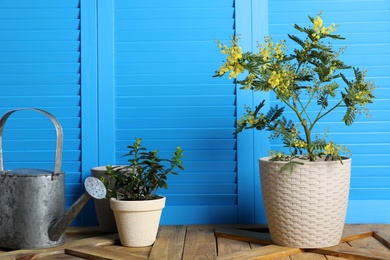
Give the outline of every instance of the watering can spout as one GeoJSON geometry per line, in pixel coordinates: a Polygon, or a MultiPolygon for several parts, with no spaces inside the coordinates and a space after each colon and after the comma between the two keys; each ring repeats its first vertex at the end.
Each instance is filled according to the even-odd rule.
{"type": "Polygon", "coordinates": [[[63,217],[59,219],[54,221],[51,225],[48,231],[49,238],[53,241],[57,241],[65,231],[66,229],[71,223],[88,201],[92,197],[96,199],[103,199],[106,195],[106,189],[103,183],[98,179],[94,177],[88,177],[84,183],[86,191],[67,211],[63,216],[63,217]]]}

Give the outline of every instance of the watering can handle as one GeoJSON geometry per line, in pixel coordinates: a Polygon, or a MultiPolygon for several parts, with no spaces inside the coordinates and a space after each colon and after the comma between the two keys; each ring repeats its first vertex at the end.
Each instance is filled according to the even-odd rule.
{"type": "Polygon", "coordinates": [[[35,108],[18,108],[6,112],[0,119],[0,172],[5,170],[4,169],[3,157],[2,144],[2,139],[4,126],[6,121],[11,114],[17,111],[24,110],[30,110],[39,112],[43,114],[49,118],[53,124],[55,128],[56,132],[56,148],[55,161],[54,170],[53,174],[60,173],[61,171],[62,154],[63,138],[63,133],[62,128],[58,120],[51,114],[41,109],[35,108]]]}

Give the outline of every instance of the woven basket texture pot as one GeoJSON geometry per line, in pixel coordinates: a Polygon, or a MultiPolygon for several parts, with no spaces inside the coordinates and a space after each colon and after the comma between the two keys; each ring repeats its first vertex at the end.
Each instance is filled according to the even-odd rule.
{"type": "Polygon", "coordinates": [[[121,245],[129,247],[143,247],[152,245],[156,239],[160,221],[162,210],[165,206],[166,197],[162,197],[154,200],[134,201],[130,201],[118,200],[114,198],[111,198],[110,205],[114,213],[121,245]]]}
{"type": "Polygon", "coordinates": [[[293,173],[288,169],[282,173],[277,173],[286,162],[279,162],[269,161],[269,157],[259,159],[260,169],[260,178],[265,211],[272,239],[275,244],[291,247],[308,248],[317,248],[333,246],[339,244],[342,235],[348,202],[350,182],[350,176],[351,158],[344,159],[342,164],[338,161],[319,161],[315,162],[303,161],[304,165],[294,164],[293,173]]]}

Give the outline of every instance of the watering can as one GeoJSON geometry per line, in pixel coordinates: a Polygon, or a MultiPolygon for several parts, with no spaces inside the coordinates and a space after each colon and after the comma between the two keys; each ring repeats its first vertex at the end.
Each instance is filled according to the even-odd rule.
{"type": "Polygon", "coordinates": [[[65,243],[65,231],[66,229],[91,197],[98,199],[104,198],[106,194],[106,189],[103,183],[99,179],[92,177],[87,177],[84,183],[86,192],[65,212],[65,189],[64,172],[61,171],[62,149],[63,134],[61,125],[53,115],[43,110],[35,108],[18,108],[7,112],[0,118],[0,247],[19,249],[33,249],[54,247],[59,246],[65,243]],[[3,158],[2,140],[4,125],[8,117],[13,113],[20,110],[31,110],[39,112],[48,117],[54,125],[56,132],[56,149],[55,156],[54,171],[38,169],[23,168],[4,171],[3,158]]]}

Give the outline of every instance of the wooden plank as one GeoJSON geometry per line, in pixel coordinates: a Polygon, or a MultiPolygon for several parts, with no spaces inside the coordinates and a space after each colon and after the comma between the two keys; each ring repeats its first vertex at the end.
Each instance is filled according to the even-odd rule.
{"type": "MultiPolygon", "coordinates": [[[[61,260],[85,260],[85,258],[81,258],[69,255],[62,254],[58,254],[60,255],[57,255],[46,257],[41,258],[40,256],[39,260],[58,260],[56,259],[61,260]]],[[[17,260],[21,260],[23,259],[19,259],[17,260]]]]}
{"type": "MultiPolygon", "coordinates": [[[[101,235],[108,235],[109,233],[101,231],[98,226],[71,226],[66,229],[66,234],[68,238],[68,235],[74,234],[78,235],[82,234],[101,235]]],[[[113,233],[112,231],[111,233],[113,233]]]]}
{"type": "Polygon", "coordinates": [[[327,260],[348,260],[348,258],[341,257],[331,256],[328,255],[326,256],[327,260]]]}
{"type": "Polygon", "coordinates": [[[198,229],[192,228],[187,230],[187,232],[183,254],[183,260],[198,259],[216,259],[217,257],[216,239],[214,235],[214,229],[198,229]]]}
{"type": "Polygon", "coordinates": [[[251,230],[264,230],[268,229],[268,226],[263,224],[201,224],[197,225],[191,225],[187,226],[187,230],[194,229],[198,229],[196,230],[203,229],[211,229],[230,228],[238,229],[251,230]]]}
{"type": "Polygon", "coordinates": [[[218,260],[238,260],[236,259],[245,260],[253,260],[257,259],[266,260],[273,260],[279,257],[284,257],[293,255],[298,254],[303,252],[304,251],[298,248],[291,248],[272,245],[262,247],[253,249],[245,251],[243,251],[232,254],[226,256],[218,257],[218,260]]]}
{"type": "Polygon", "coordinates": [[[251,249],[251,245],[249,243],[235,240],[228,239],[226,238],[219,237],[218,236],[217,241],[218,256],[223,256],[238,252],[247,250],[251,249]]]}
{"type": "Polygon", "coordinates": [[[121,245],[117,244],[119,245],[112,245],[104,247],[112,250],[116,250],[120,251],[124,253],[129,253],[138,255],[142,256],[147,257],[149,256],[152,248],[152,246],[142,247],[125,247],[121,245]]]}
{"type": "Polygon", "coordinates": [[[61,246],[51,248],[31,250],[16,250],[4,253],[0,253],[0,259],[23,259],[24,256],[26,260],[27,259],[32,259],[39,258],[56,255],[64,253],[65,248],[69,248],[81,246],[106,246],[114,244],[119,241],[118,234],[110,234],[110,235],[88,238],[77,240],[73,240],[68,242],[61,246]]]}
{"type": "Polygon", "coordinates": [[[327,257],[321,254],[309,253],[309,252],[307,253],[302,253],[290,256],[290,259],[293,260],[327,260],[327,257]]]}
{"type": "Polygon", "coordinates": [[[314,249],[309,251],[315,253],[334,256],[343,257],[350,259],[369,260],[386,260],[390,259],[390,253],[388,250],[387,252],[382,249],[361,248],[351,247],[348,248],[344,246],[334,246],[334,247],[314,249]]]}
{"type": "Polygon", "coordinates": [[[215,230],[215,236],[220,237],[236,240],[245,242],[256,243],[263,245],[271,245],[272,243],[271,237],[269,233],[265,233],[255,232],[245,230],[235,229],[224,228],[220,228],[215,230]]]}
{"type": "Polygon", "coordinates": [[[367,232],[351,233],[351,234],[347,236],[343,236],[340,241],[340,243],[342,243],[357,240],[364,238],[372,237],[374,233],[375,232],[369,231],[365,231],[367,232]]]}
{"type": "Polygon", "coordinates": [[[53,251],[38,252],[34,252],[28,253],[30,252],[25,252],[21,253],[13,254],[11,252],[7,254],[0,254],[0,259],[3,260],[15,260],[13,259],[22,260],[28,260],[33,259],[44,258],[45,257],[49,259],[54,258],[57,256],[64,254],[64,250],[51,250],[53,251]]]}
{"type": "Polygon", "coordinates": [[[372,236],[370,237],[364,238],[356,240],[350,241],[348,243],[350,246],[355,247],[364,248],[381,249],[385,251],[389,251],[389,249],[379,241],[375,238],[372,236]]]}
{"type": "Polygon", "coordinates": [[[355,235],[362,234],[370,232],[372,232],[371,225],[363,224],[348,224],[344,226],[342,237],[351,237],[355,235]]]}
{"type": "Polygon", "coordinates": [[[378,225],[373,228],[375,231],[373,236],[385,246],[389,249],[390,249],[390,225],[378,225]]]}
{"type": "Polygon", "coordinates": [[[292,259],[288,256],[284,256],[286,257],[278,257],[273,260],[290,260],[292,259]]]}
{"type": "Polygon", "coordinates": [[[178,260],[182,259],[183,250],[184,248],[184,244],[186,233],[186,226],[162,226],[159,230],[158,236],[156,241],[154,244],[149,257],[150,260],[164,260],[162,259],[171,260],[178,260]]]}
{"type": "Polygon", "coordinates": [[[113,233],[102,232],[98,227],[93,226],[91,227],[87,227],[71,226],[73,227],[68,227],[66,233],[66,240],[67,242],[78,239],[88,238],[92,237],[108,235],[113,233]]]}
{"type": "Polygon", "coordinates": [[[269,236],[265,227],[254,225],[201,225],[197,226],[161,226],[154,247],[132,248],[120,246],[117,234],[103,234],[94,227],[73,228],[66,233],[71,237],[65,245],[53,248],[34,250],[20,250],[0,249],[0,259],[93,259],[147,259],[149,255],[152,260],[167,259],[171,260],[190,259],[241,259],[245,260],[256,259],[290,260],[323,259],[333,260],[350,259],[362,259],[379,260],[390,259],[390,225],[346,225],[343,235],[342,243],[335,247],[302,250],[294,248],[289,248],[272,245],[262,246],[258,244],[259,240],[270,243],[270,237],[266,238],[264,235],[269,236]]]}
{"type": "Polygon", "coordinates": [[[65,249],[65,253],[69,255],[80,257],[93,260],[126,260],[130,259],[139,260],[144,260],[148,259],[148,257],[139,255],[133,253],[127,252],[123,252],[119,250],[113,250],[108,248],[92,246],[83,246],[79,247],[75,247],[67,249],[65,249]]]}
{"type": "Polygon", "coordinates": [[[388,249],[390,249],[390,236],[382,236],[382,234],[376,233],[374,233],[373,237],[376,239],[383,245],[388,249]]]}

